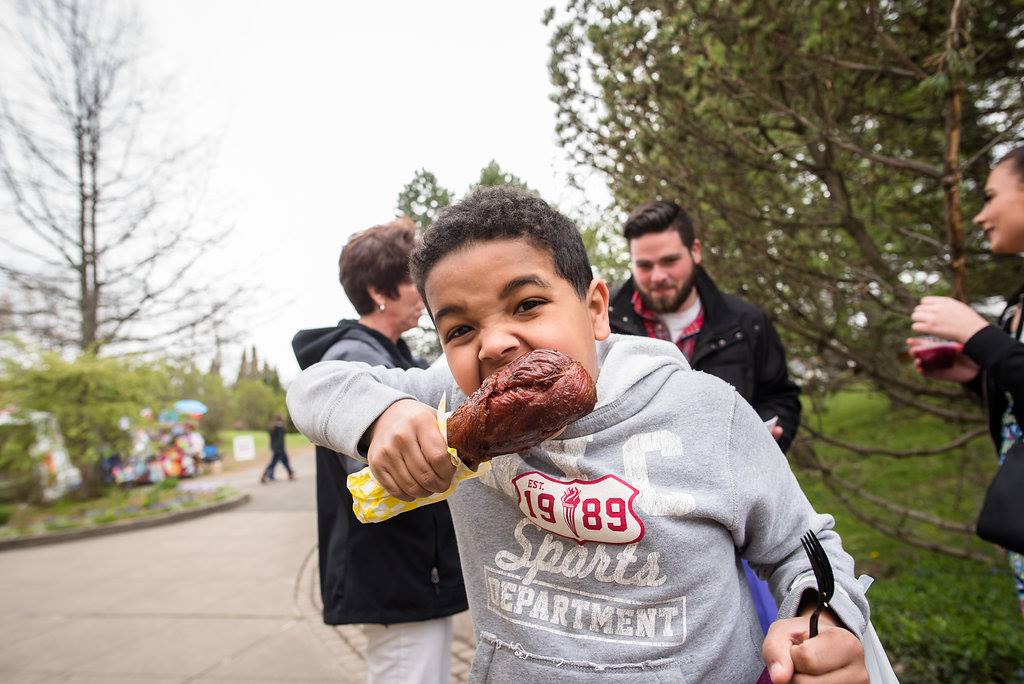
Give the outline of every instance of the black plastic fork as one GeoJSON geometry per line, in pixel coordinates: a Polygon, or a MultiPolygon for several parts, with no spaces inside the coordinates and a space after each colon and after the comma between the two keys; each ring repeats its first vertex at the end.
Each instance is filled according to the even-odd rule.
{"type": "Polygon", "coordinates": [[[829,602],[833,596],[835,588],[834,574],[829,560],[820,542],[813,531],[808,531],[801,539],[801,544],[810,562],[818,587],[817,605],[810,619],[809,636],[812,638],[818,635],[818,622],[821,611],[829,606],[829,602]]]}

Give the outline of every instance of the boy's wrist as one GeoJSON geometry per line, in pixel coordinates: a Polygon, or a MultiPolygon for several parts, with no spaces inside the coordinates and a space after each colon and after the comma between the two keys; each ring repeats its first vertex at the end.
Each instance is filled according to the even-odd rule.
{"type": "MultiPolygon", "coordinates": [[[[797,615],[801,617],[808,617],[813,613],[817,606],[817,597],[818,593],[815,589],[807,588],[802,594],[797,612],[797,615]]],[[[824,608],[819,615],[819,624],[826,624],[842,628],[856,635],[855,631],[843,622],[841,618],[830,608],[824,608]]]]}
{"type": "Polygon", "coordinates": [[[403,396],[398,398],[383,409],[379,415],[369,425],[363,433],[359,440],[357,445],[358,455],[365,460],[367,458],[370,446],[375,436],[377,428],[382,418],[397,405],[409,401],[420,403],[413,398],[407,396],[403,396]]]}

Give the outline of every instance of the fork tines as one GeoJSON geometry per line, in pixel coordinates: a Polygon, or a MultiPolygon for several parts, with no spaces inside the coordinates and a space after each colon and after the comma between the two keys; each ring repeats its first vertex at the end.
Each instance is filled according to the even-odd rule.
{"type": "Polygon", "coordinates": [[[818,619],[822,609],[827,607],[834,594],[835,584],[833,571],[827,555],[813,531],[809,531],[800,538],[800,542],[808,558],[818,586],[817,606],[811,617],[809,635],[813,638],[818,634],[818,619]]]}

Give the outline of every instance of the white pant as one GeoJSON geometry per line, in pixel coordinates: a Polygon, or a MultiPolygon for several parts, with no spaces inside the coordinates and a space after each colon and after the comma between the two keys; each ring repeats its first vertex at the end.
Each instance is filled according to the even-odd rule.
{"type": "Polygon", "coordinates": [[[431,620],[387,625],[362,625],[367,639],[368,684],[449,684],[453,626],[452,616],[431,620]]]}

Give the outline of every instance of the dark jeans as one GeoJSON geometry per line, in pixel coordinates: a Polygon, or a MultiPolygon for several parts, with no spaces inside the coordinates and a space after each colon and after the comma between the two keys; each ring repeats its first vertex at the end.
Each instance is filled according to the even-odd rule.
{"type": "Polygon", "coordinates": [[[280,463],[284,466],[290,477],[293,473],[286,451],[281,451],[279,452],[274,452],[271,460],[264,473],[264,477],[270,480],[274,480],[274,472],[277,464],[280,463]]]}

